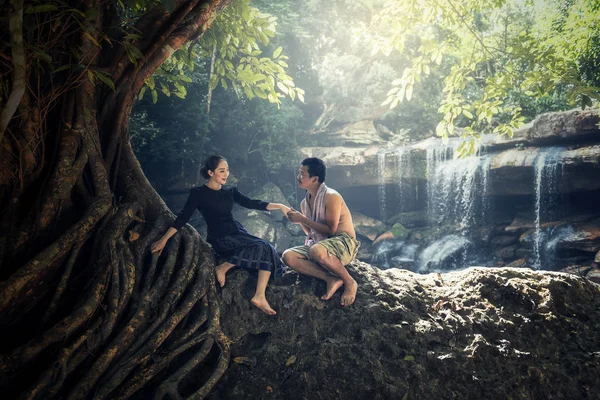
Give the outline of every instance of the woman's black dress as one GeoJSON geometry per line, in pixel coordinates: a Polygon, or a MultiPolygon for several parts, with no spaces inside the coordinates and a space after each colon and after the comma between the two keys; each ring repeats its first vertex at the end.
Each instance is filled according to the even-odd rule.
{"type": "Polygon", "coordinates": [[[252,199],[239,192],[236,187],[223,187],[219,190],[213,190],[204,185],[191,189],[188,200],[172,226],[178,230],[191,218],[194,210],[198,209],[203,216],[207,224],[207,240],[212,246],[219,258],[240,267],[258,270],[269,270],[277,276],[284,270],[277,252],[271,244],[265,240],[252,235],[237,221],[233,219],[232,210],[234,202],[246,208],[260,210],[266,210],[267,202],[252,199]]]}

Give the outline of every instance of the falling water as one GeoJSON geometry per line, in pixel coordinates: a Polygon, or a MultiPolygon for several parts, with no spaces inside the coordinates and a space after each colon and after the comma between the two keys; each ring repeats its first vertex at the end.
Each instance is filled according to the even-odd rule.
{"type": "Polygon", "coordinates": [[[562,168],[560,162],[562,149],[557,147],[552,147],[541,150],[534,161],[535,185],[534,183],[535,195],[535,230],[533,242],[533,266],[537,269],[541,268],[543,261],[550,261],[541,259],[545,257],[541,251],[545,236],[541,229],[542,219],[550,219],[555,216],[551,214],[557,207],[557,195],[560,191],[562,168]]]}
{"type": "Polygon", "coordinates": [[[418,272],[429,272],[433,269],[438,269],[444,267],[444,263],[446,263],[454,256],[460,253],[464,254],[464,249],[469,245],[470,241],[463,236],[457,235],[448,235],[430,244],[427,248],[423,250],[419,257],[419,267],[418,272]]]}
{"type": "Polygon", "coordinates": [[[415,261],[415,256],[418,246],[417,244],[409,244],[401,240],[399,241],[383,241],[376,247],[375,254],[375,262],[378,266],[386,269],[401,266],[405,263],[409,263],[415,261]]]}
{"type": "Polygon", "coordinates": [[[428,190],[430,220],[434,223],[453,222],[458,224],[465,231],[476,225],[484,211],[489,206],[484,198],[488,188],[488,174],[491,161],[491,157],[472,156],[463,159],[447,160],[440,163],[429,177],[428,190]]]}
{"type": "Polygon", "coordinates": [[[386,157],[385,150],[381,150],[377,155],[378,161],[378,191],[380,211],[380,219],[385,222],[387,220],[386,215],[386,199],[385,176],[385,167],[386,157]]]}
{"type": "Polygon", "coordinates": [[[436,190],[434,174],[440,164],[447,160],[451,157],[451,149],[448,145],[442,145],[427,148],[426,153],[426,171],[428,179],[427,184],[427,194],[428,202],[427,207],[429,220],[432,225],[437,223],[438,216],[441,213],[436,208],[439,204],[436,200],[436,190]]]}
{"type": "Polygon", "coordinates": [[[409,180],[412,172],[411,167],[411,149],[406,147],[400,147],[396,149],[395,158],[396,173],[398,189],[399,212],[407,211],[405,206],[409,200],[409,190],[411,189],[410,180],[409,180]]]}

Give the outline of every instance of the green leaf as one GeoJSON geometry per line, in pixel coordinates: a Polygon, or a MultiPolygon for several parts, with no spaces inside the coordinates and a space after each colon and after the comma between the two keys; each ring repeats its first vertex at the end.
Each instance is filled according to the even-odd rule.
{"type": "Polygon", "coordinates": [[[214,90],[218,84],[219,80],[219,76],[217,75],[213,75],[212,77],[211,75],[209,82],[209,86],[210,90],[214,90]]]}
{"type": "Polygon", "coordinates": [[[462,112],[464,116],[470,119],[473,119],[473,114],[467,110],[465,109],[463,109],[462,112]]]}
{"type": "Polygon", "coordinates": [[[57,73],[62,71],[64,70],[71,69],[71,64],[65,64],[53,70],[53,73],[57,73]]]}
{"type": "Polygon", "coordinates": [[[162,0],[161,3],[167,12],[168,11],[169,13],[173,12],[175,5],[175,1],[173,0],[162,0]]]}
{"type": "Polygon", "coordinates": [[[278,81],[277,84],[277,86],[283,93],[288,94],[288,88],[283,83],[278,81]]]}
{"type": "Polygon", "coordinates": [[[158,92],[155,90],[151,90],[152,100],[153,104],[156,104],[158,99],[158,92]]]}
{"type": "Polygon", "coordinates": [[[414,361],[415,359],[415,357],[411,355],[407,355],[404,357],[404,361],[414,361]]]}
{"type": "Polygon", "coordinates": [[[249,99],[253,99],[255,97],[253,92],[251,88],[247,85],[243,86],[243,88],[246,95],[249,99]]]}
{"type": "Polygon", "coordinates": [[[273,58],[276,59],[278,58],[282,51],[283,50],[281,46],[279,47],[275,50],[273,54],[273,58]]]}
{"type": "Polygon", "coordinates": [[[258,87],[256,87],[255,89],[254,87],[254,92],[256,95],[258,97],[262,99],[267,99],[267,93],[262,89],[258,87]]]}
{"type": "Polygon", "coordinates": [[[83,33],[96,47],[101,48],[101,46],[97,40],[87,32],[84,31],[83,33]]]}
{"type": "Polygon", "coordinates": [[[93,75],[101,81],[108,85],[113,91],[115,90],[115,86],[114,83],[108,76],[101,73],[97,73],[97,72],[93,75]]]}
{"type": "Polygon", "coordinates": [[[141,100],[143,97],[147,88],[147,87],[145,84],[141,89],[139,94],[138,96],[138,100],[141,100]]]}
{"type": "Polygon", "coordinates": [[[49,12],[58,10],[58,8],[56,5],[48,4],[44,4],[40,5],[34,6],[29,6],[25,9],[24,13],[27,14],[31,14],[49,12]]]}
{"type": "Polygon", "coordinates": [[[413,85],[407,85],[405,94],[407,102],[408,101],[410,101],[412,97],[413,89],[413,85]]]}

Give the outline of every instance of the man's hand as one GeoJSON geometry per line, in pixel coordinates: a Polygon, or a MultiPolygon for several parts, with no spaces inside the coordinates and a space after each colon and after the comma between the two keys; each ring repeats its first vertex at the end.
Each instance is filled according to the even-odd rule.
{"type": "Polygon", "coordinates": [[[289,209],[291,210],[286,213],[288,220],[292,222],[293,223],[303,223],[306,217],[303,214],[292,208],[289,209]]]}

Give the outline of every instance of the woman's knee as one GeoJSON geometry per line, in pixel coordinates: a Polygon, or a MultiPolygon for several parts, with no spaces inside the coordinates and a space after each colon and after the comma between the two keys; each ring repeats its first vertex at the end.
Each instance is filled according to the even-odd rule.
{"type": "Polygon", "coordinates": [[[297,258],[297,253],[292,250],[288,249],[283,252],[282,257],[282,261],[288,266],[292,268],[294,267],[295,262],[297,258]]]}

